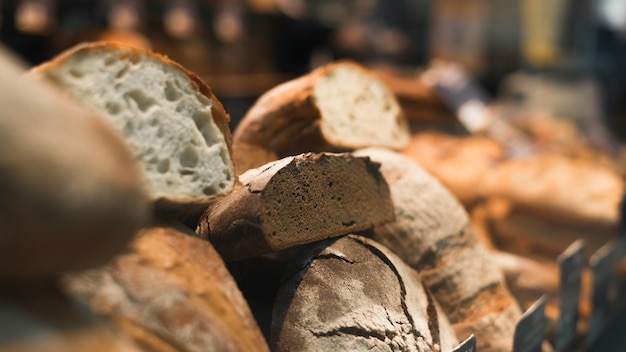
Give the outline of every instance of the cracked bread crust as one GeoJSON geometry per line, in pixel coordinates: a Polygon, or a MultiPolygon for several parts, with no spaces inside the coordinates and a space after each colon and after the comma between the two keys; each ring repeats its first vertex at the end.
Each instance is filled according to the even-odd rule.
{"type": "Polygon", "coordinates": [[[381,164],[381,172],[389,184],[396,216],[394,221],[374,228],[372,238],[391,249],[410,266],[419,271],[425,284],[433,294],[450,320],[459,338],[465,338],[472,334],[489,338],[477,338],[478,349],[482,351],[507,351],[511,349],[516,320],[521,316],[521,309],[507,288],[502,273],[485,248],[477,239],[470,224],[468,215],[457,199],[432,176],[406,156],[387,150],[369,148],[352,153],[359,156],[367,156],[381,164]]]}
{"type": "Polygon", "coordinates": [[[331,239],[306,246],[298,260],[291,264],[285,282],[279,290],[274,308],[270,346],[273,351],[420,351],[450,351],[458,342],[445,315],[439,313],[439,307],[428,291],[423,287],[418,273],[410,268],[385,247],[369,239],[355,235],[348,235],[337,239],[331,239]]]}
{"type": "Polygon", "coordinates": [[[340,154],[322,153],[307,153],[292,157],[288,157],[249,171],[240,176],[242,187],[210,206],[201,218],[196,232],[202,237],[211,241],[226,261],[244,259],[306,243],[368,229],[393,219],[393,212],[388,188],[378,169],[379,165],[366,158],[354,157],[347,153],[340,154]]]}

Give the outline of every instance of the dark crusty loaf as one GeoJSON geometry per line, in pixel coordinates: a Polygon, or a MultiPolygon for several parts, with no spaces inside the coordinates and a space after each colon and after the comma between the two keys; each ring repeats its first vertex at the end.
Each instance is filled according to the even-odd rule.
{"type": "Polygon", "coordinates": [[[408,145],[409,133],[406,120],[394,96],[380,80],[359,64],[349,61],[340,61],[317,69],[306,75],[278,86],[265,93],[250,109],[234,131],[233,144],[244,143],[260,146],[282,157],[307,152],[344,151],[373,146],[402,150],[408,145]]]}
{"type": "Polygon", "coordinates": [[[388,188],[378,169],[379,165],[366,158],[356,157],[346,153],[341,154],[323,153],[319,154],[307,153],[286,158],[249,171],[239,177],[243,186],[228,196],[211,205],[201,218],[197,231],[202,237],[210,240],[226,261],[243,259],[351,232],[364,230],[393,219],[393,211],[388,188]]]}
{"type": "Polygon", "coordinates": [[[171,227],[154,227],[143,231],[132,244],[128,252],[117,257],[105,267],[68,275],[64,279],[65,290],[75,297],[88,304],[95,311],[111,319],[132,336],[143,350],[154,351],[268,351],[267,345],[242,295],[218,254],[208,242],[171,227]]]}
{"type": "Polygon", "coordinates": [[[147,218],[147,202],[143,193],[140,172],[130,152],[118,134],[93,113],[41,82],[34,82],[24,75],[25,69],[9,57],[9,53],[0,48],[0,79],[5,83],[0,86],[0,278],[51,275],[68,270],[82,269],[102,264],[123,248],[147,218]]]}
{"type": "Polygon", "coordinates": [[[467,337],[472,333],[478,337],[478,348],[482,351],[509,351],[512,347],[514,326],[522,312],[505,284],[502,273],[490,257],[484,246],[478,242],[471,228],[468,215],[462,206],[437,180],[408,158],[392,151],[380,149],[365,149],[354,152],[357,156],[368,156],[373,160],[381,163],[381,171],[389,185],[396,215],[395,221],[375,227],[373,233],[374,239],[392,250],[409,265],[420,272],[426,285],[431,291],[452,323],[457,336],[467,337]]]}
{"type": "Polygon", "coordinates": [[[195,205],[199,208],[232,191],[236,179],[231,159],[231,137],[229,127],[229,117],[209,88],[200,78],[164,56],[145,50],[112,43],[98,42],[79,45],[68,50],[51,61],[33,69],[31,75],[48,78],[73,96],[103,114],[124,136],[143,168],[147,192],[153,201],[166,208],[195,205]]]}
{"type": "Polygon", "coordinates": [[[457,341],[448,321],[427,289],[423,287],[418,273],[410,268],[399,258],[385,247],[369,239],[354,235],[350,235],[310,244],[292,265],[284,283],[278,293],[273,314],[271,348],[275,351],[439,351],[451,351],[457,341]]]}

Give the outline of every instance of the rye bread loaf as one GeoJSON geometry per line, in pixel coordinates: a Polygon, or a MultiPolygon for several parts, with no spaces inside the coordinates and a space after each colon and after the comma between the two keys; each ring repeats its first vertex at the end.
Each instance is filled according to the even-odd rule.
{"type": "Polygon", "coordinates": [[[100,117],[42,82],[34,82],[24,76],[25,69],[4,50],[0,48],[0,79],[6,83],[0,86],[0,279],[55,275],[62,271],[80,269],[102,264],[123,248],[147,218],[147,202],[143,193],[140,172],[130,152],[118,134],[102,121],[100,117]]]}
{"type": "Polygon", "coordinates": [[[212,201],[230,192],[236,180],[231,158],[231,137],[229,127],[229,117],[208,86],[196,75],[164,56],[142,49],[106,42],[99,42],[79,45],[68,50],[52,60],[33,69],[30,74],[47,78],[76,98],[107,117],[107,121],[120,131],[142,166],[146,189],[151,199],[164,209],[179,209],[181,204],[190,208],[202,208],[212,201]]]}
{"type": "Polygon", "coordinates": [[[244,259],[331,237],[368,229],[375,225],[390,221],[394,218],[388,186],[379,171],[379,165],[364,157],[355,157],[347,153],[308,153],[282,159],[248,171],[239,177],[243,186],[224,198],[210,205],[202,216],[196,231],[201,237],[210,240],[221,255],[227,261],[244,259]]]}
{"type": "Polygon", "coordinates": [[[264,93],[250,109],[234,131],[233,144],[244,143],[260,146],[277,154],[280,158],[305,152],[344,151],[373,146],[402,150],[408,145],[409,133],[406,120],[394,96],[382,82],[361,65],[351,61],[340,61],[319,68],[304,76],[282,84],[264,93]]]}
{"type": "Polygon", "coordinates": [[[455,329],[456,335],[465,337],[473,334],[487,337],[478,339],[478,349],[482,351],[509,351],[512,347],[514,329],[517,318],[521,315],[521,310],[505,284],[502,273],[490,258],[488,252],[475,237],[470,224],[468,215],[460,203],[436,179],[407,157],[389,150],[371,148],[353,152],[358,156],[367,156],[381,164],[381,171],[389,185],[395,213],[395,221],[375,227],[372,235],[374,239],[392,250],[409,265],[420,272],[425,283],[439,303],[455,329]]]}
{"type": "Polygon", "coordinates": [[[132,336],[142,349],[148,351],[268,351],[267,344],[251,314],[247,304],[218,254],[208,242],[170,226],[159,226],[143,230],[132,244],[128,252],[117,257],[107,266],[87,271],[66,275],[63,280],[64,288],[69,294],[86,303],[95,311],[109,318],[132,336]]]}
{"type": "Polygon", "coordinates": [[[59,292],[54,283],[44,280],[40,283],[20,284],[18,288],[12,287],[2,287],[0,297],[0,351],[7,352],[82,352],[86,351],[101,352],[139,352],[140,350],[129,337],[91,312],[87,307],[59,292]]]}
{"type": "Polygon", "coordinates": [[[275,351],[451,351],[458,342],[448,321],[429,292],[422,284],[419,274],[385,247],[369,239],[353,234],[310,244],[287,270],[289,274],[278,292],[275,305],[270,346],[275,351]]]}

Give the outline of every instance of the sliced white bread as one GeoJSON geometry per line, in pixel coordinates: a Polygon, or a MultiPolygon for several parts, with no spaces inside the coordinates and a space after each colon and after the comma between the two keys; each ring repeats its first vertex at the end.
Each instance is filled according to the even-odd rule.
{"type": "Polygon", "coordinates": [[[231,191],[236,180],[231,159],[229,117],[208,86],[197,76],[166,57],[146,50],[105,42],[78,45],[63,53],[51,61],[33,69],[31,74],[49,78],[72,95],[106,116],[109,122],[122,132],[128,144],[143,167],[147,191],[153,201],[163,204],[207,204],[231,191]]]}

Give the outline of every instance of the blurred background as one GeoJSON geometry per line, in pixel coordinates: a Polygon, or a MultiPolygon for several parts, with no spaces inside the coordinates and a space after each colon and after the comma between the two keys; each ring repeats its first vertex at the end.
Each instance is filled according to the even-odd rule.
{"type": "Polygon", "coordinates": [[[232,116],[233,128],[259,95],[276,85],[333,60],[350,58],[372,66],[393,68],[394,72],[417,72],[434,59],[441,58],[459,63],[482,89],[500,102],[514,105],[518,109],[547,109],[552,113],[572,120],[582,127],[590,138],[609,148],[617,148],[626,137],[626,12],[626,0],[463,0],[171,0],[0,0],[0,41],[33,65],[49,59],[64,49],[83,41],[111,39],[149,48],[167,55],[204,78],[232,116]]]}

